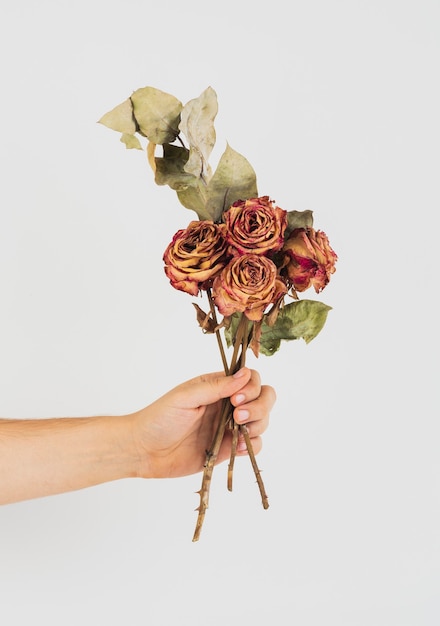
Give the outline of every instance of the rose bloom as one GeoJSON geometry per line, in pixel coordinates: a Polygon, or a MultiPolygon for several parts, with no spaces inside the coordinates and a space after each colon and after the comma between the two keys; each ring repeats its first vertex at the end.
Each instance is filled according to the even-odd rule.
{"type": "Polygon", "coordinates": [[[287,291],[285,283],[280,279],[276,265],[267,257],[255,254],[247,254],[234,257],[218,276],[214,279],[212,291],[214,302],[222,316],[228,317],[236,312],[242,312],[250,321],[258,321],[262,319],[266,307],[271,303],[277,302],[287,291]]]}
{"type": "Polygon", "coordinates": [[[191,222],[186,229],[179,230],[174,236],[164,253],[163,258],[165,265],[165,272],[172,286],[177,289],[195,296],[222,270],[230,258],[227,254],[227,243],[224,237],[225,227],[208,220],[196,220],[191,222]]]}
{"type": "Polygon", "coordinates": [[[226,238],[233,248],[240,254],[252,253],[265,255],[277,251],[282,247],[284,240],[284,234],[287,224],[287,211],[275,206],[268,196],[264,196],[257,198],[237,201],[225,212],[223,218],[227,228],[226,238]]]}
{"type": "Polygon", "coordinates": [[[282,250],[285,254],[283,264],[288,277],[291,283],[297,291],[302,292],[312,285],[318,294],[329,282],[331,274],[335,272],[335,264],[338,257],[331,247],[327,235],[322,231],[317,231],[312,228],[297,228],[292,231],[286,241],[282,250]]]}

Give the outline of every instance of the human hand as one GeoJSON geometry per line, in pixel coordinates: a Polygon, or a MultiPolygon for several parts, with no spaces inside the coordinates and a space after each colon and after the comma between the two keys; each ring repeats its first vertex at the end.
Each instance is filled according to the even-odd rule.
{"type": "MultiPolygon", "coordinates": [[[[220,415],[222,399],[229,396],[234,407],[233,418],[239,424],[246,424],[255,455],[261,450],[262,444],[261,436],[268,426],[270,412],[276,400],[275,390],[270,386],[261,384],[258,372],[245,367],[231,377],[219,372],[201,375],[177,386],[145,408],[133,414],[133,435],[138,449],[139,463],[138,475],[145,478],[168,478],[188,475],[202,471],[206,458],[206,452],[212,441],[220,415]]],[[[231,447],[231,433],[226,434],[215,462],[219,463],[229,458],[231,447]]],[[[237,455],[247,455],[247,449],[244,441],[239,440],[237,455]]]]}

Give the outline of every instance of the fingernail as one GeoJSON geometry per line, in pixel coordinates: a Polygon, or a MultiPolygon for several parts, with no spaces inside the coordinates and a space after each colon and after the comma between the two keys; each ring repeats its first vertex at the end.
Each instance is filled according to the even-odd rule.
{"type": "Polygon", "coordinates": [[[243,409],[236,411],[236,413],[237,421],[241,422],[245,422],[249,417],[249,411],[245,409],[243,409]]]}
{"type": "Polygon", "coordinates": [[[235,400],[237,404],[240,404],[244,402],[245,398],[244,394],[238,394],[235,396],[235,400]]]}

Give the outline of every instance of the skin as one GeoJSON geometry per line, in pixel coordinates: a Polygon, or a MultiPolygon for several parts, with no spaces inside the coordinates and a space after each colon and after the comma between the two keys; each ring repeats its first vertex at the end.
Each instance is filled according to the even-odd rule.
{"type": "MultiPolygon", "coordinates": [[[[233,417],[237,423],[247,425],[255,455],[260,452],[262,445],[261,436],[268,426],[270,412],[276,400],[275,390],[270,386],[262,385],[257,371],[244,367],[232,377],[219,372],[206,374],[187,381],[174,388],[143,409],[126,415],[18,420],[0,419],[0,504],[6,504],[80,489],[122,478],[173,478],[201,472],[205,461],[205,452],[210,446],[215,430],[222,399],[229,397],[234,408],[233,417]]],[[[230,457],[230,433],[222,443],[217,459],[218,464],[230,457]]],[[[240,441],[236,456],[248,454],[244,442],[240,441]]]]}

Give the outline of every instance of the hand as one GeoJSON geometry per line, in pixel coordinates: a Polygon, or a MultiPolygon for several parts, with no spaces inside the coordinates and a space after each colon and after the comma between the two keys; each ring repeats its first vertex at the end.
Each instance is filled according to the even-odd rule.
{"type": "MultiPolygon", "coordinates": [[[[254,453],[258,454],[262,446],[261,436],[268,426],[270,412],[276,400],[275,390],[270,386],[261,384],[258,372],[247,368],[243,368],[233,376],[227,376],[222,373],[211,373],[194,378],[176,387],[145,408],[132,415],[134,426],[134,439],[138,442],[139,458],[139,476],[146,478],[167,478],[183,476],[202,471],[206,457],[206,452],[212,441],[218,421],[223,398],[229,397],[234,408],[233,417],[238,424],[246,424],[252,443],[254,453]]],[[[230,454],[230,433],[223,441],[217,459],[217,463],[227,460],[230,454]]],[[[236,455],[243,455],[247,453],[245,442],[240,440],[236,455]]]]}

